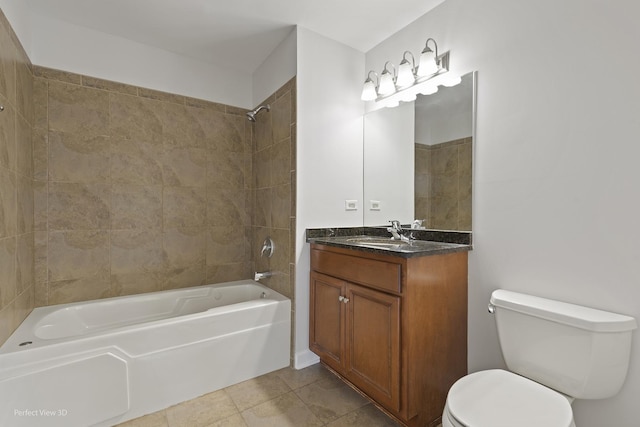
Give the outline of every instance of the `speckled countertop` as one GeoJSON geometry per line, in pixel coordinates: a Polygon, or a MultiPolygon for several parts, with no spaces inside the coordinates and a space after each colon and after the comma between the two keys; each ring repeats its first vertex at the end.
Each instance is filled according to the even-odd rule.
{"type": "Polygon", "coordinates": [[[327,228],[306,230],[306,242],[360,250],[370,252],[398,256],[407,258],[459,252],[468,251],[472,249],[470,232],[405,229],[404,235],[411,237],[410,241],[404,241],[392,240],[389,232],[382,226],[376,227],[327,228]]]}

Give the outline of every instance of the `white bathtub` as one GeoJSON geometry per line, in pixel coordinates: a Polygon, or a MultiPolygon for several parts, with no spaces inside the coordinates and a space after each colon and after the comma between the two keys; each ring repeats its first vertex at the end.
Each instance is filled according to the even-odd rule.
{"type": "Polygon", "coordinates": [[[251,280],[78,303],[36,308],[0,349],[0,426],[109,426],[150,413],[218,389],[288,366],[290,357],[291,304],[289,299],[251,280]]]}

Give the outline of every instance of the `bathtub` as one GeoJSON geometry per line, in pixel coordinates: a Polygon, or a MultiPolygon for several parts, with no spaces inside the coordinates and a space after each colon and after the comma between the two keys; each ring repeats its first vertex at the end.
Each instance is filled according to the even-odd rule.
{"type": "Polygon", "coordinates": [[[291,302],[288,298],[251,280],[226,283],[70,304],[36,308],[0,348],[0,426],[111,426],[290,365],[291,302]]]}

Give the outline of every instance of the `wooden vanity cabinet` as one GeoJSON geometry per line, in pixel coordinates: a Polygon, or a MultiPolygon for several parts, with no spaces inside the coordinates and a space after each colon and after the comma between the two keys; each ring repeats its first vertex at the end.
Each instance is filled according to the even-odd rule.
{"type": "Polygon", "coordinates": [[[390,408],[399,409],[400,332],[399,328],[400,312],[400,297],[391,295],[312,271],[311,281],[312,308],[312,349],[322,356],[324,362],[336,371],[341,373],[362,390],[367,390],[370,397],[390,408]]]}
{"type": "Polygon", "coordinates": [[[407,258],[312,243],[311,250],[310,300],[310,349],[319,355],[323,363],[370,398],[380,407],[405,425],[413,427],[436,426],[440,421],[448,390],[455,381],[467,373],[467,252],[463,252],[407,258]]]}

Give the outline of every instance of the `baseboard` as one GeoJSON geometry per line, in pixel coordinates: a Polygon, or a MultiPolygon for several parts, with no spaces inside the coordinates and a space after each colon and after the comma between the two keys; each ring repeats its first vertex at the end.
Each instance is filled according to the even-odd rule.
{"type": "Polygon", "coordinates": [[[317,355],[308,349],[295,353],[294,368],[299,370],[315,364],[319,363],[320,359],[317,355]]]}

